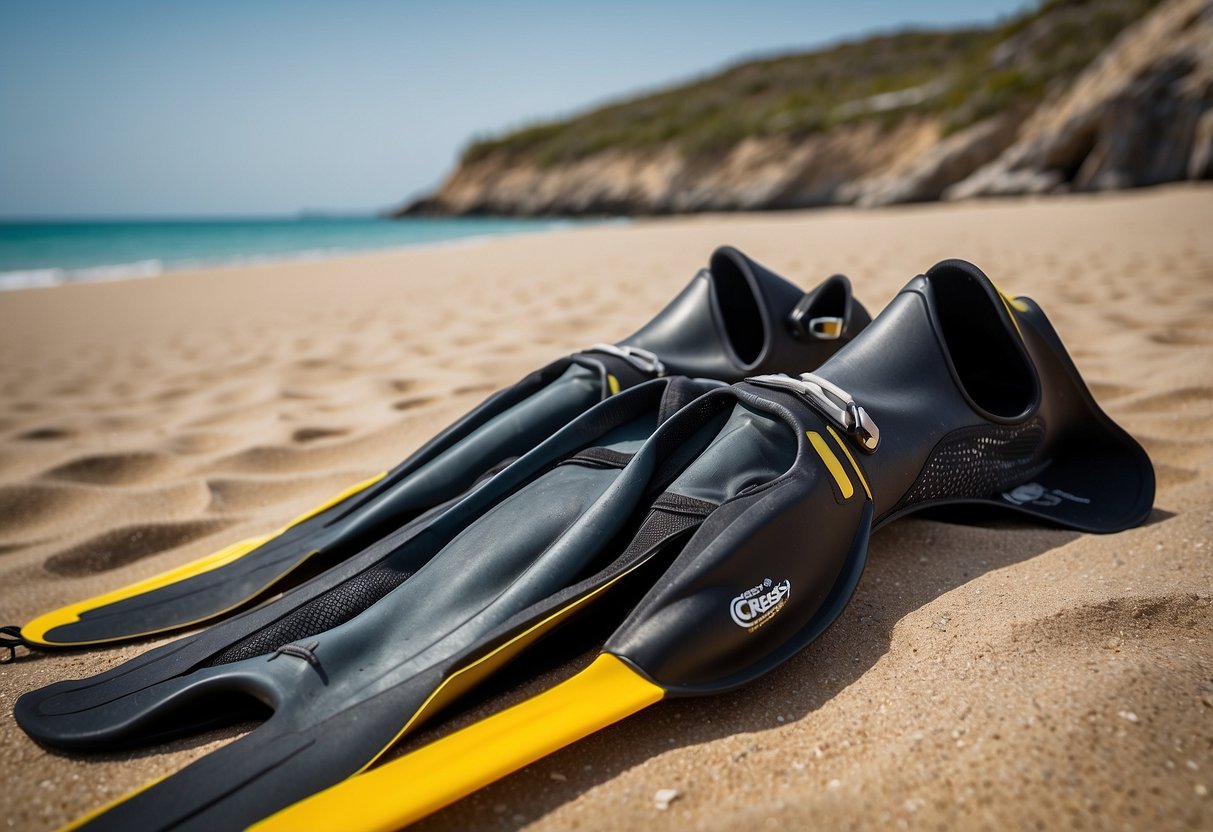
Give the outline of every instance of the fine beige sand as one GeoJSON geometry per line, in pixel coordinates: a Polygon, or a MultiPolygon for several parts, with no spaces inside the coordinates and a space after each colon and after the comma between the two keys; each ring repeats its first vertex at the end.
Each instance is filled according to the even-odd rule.
{"type": "MultiPolygon", "coordinates": [[[[0,623],[19,623],[52,607],[162,571],[253,533],[271,530],[345,486],[394,463],[490,392],[562,353],[628,334],[678,290],[718,244],[731,242],[807,288],[834,270],[848,273],[874,312],[909,278],[946,256],[973,259],[1009,293],[1032,295],[1047,309],[1100,403],[1146,446],[1159,475],[1156,509],[1146,526],[1107,538],[1006,521],[980,526],[908,518],[873,536],[869,567],[848,610],[826,635],[796,659],[745,691],[705,700],[665,702],[516,774],[424,822],[423,828],[658,829],[874,828],[1159,829],[1213,826],[1213,189],[1178,187],[1129,194],[889,209],[655,220],[306,264],[271,265],[0,294],[0,623]],[[654,806],[658,789],[678,791],[667,810],[654,806]]],[[[0,667],[0,822],[16,829],[47,829],[187,763],[248,729],[240,725],[159,747],[95,755],[68,755],[39,748],[11,720],[13,699],[30,688],[107,669],[148,648],[144,644],[25,658],[0,667]]]]}

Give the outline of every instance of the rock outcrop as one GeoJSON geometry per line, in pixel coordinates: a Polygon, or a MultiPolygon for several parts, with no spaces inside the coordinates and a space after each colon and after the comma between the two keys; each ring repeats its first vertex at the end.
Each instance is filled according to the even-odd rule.
{"type": "Polygon", "coordinates": [[[1056,189],[1107,190],[1210,177],[1213,134],[1213,5],[1207,0],[1175,0],[1164,5],[1124,33],[1078,78],[1069,91],[1054,102],[1045,104],[1024,123],[1016,140],[994,159],[943,191],[944,198],[957,199],[976,196],[1049,192],[1056,189]]]}
{"type": "Polygon", "coordinates": [[[856,124],[794,141],[780,137],[747,139],[717,160],[691,159],[670,148],[647,152],[609,150],[571,163],[545,166],[532,162],[491,157],[461,166],[434,196],[410,206],[412,213],[557,215],[614,214],[652,214],[815,206],[853,201],[844,190],[865,177],[882,174],[908,162],[937,143],[937,128],[933,123],[909,120],[886,132],[873,123],[856,124]]]}
{"type": "Polygon", "coordinates": [[[844,192],[847,202],[854,202],[862,207],[938,200],[947,188],[998,157],[1014,140],[1024,116],[1023,111],[1013,110],[989,118],[938,141],[924,152],[913,157],[907,165],[884,176],[870,176],[851,185],[844,192]]]}

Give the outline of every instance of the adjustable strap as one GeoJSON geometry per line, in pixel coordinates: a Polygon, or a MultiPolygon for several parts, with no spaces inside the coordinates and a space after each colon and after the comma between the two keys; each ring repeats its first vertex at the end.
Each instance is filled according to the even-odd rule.
{"type": "Polygon", "coordinates": [[[666,371],[659,357],[651,351],[632,346],[620,346],[602,343],[597,343],[584,352],[604,353],[622,359],[630,364],[642,374],[656,378],[664,376],[666,371]]]}
{"type": "MultiPolygon", "coordinates": [[[[840,276],[835,276],[824,283],[817,289],[807,294],[798,302],[789,315],[788,322],[794,335],[803,340],[837,340],[843,337],[846,326],[846,318],[839,316],[820,315],[810,317],[815,307],[821,307],[822,291],[828,288],[844,292],[844,301],[850,298],[850,283],[840,276]],[[842,286],[830,286],[835,283],[842,283],[842,286]]],[[[845,307],[831,301],[827,307],[833,311],[845,307]]]]}
{"type": "Polygon", "coordinates": [[[634,454],[621,452],[608,448],[595,446],[584,449],[557,464],[580,464],[588,467],[622,469],[630,462],[634,454]]]}
{"type": "Polygon", "coordinates": [[[697,529],[708,515],[717,508],[716,504],[671,492],[664,492],[654,500],[648,513],[617,563],[626,565],[643,555],[665,547],[677,538],[697,529]]]}
{"type": "Polygon", "coordinates": [[[851,395],[826,379],[811,373],[803,373],[797,379],[780,373],[746,378],[747,382],[767,387],[789,391],[799,396],[836,427],[851,436],[865,453],[872,453],[877,449],[880,439],[880,431],[865,409],[857,404],[851,395]]]}
{"type": "Polygon", "coordinates": [[[809,337],[818,340],[837,340],[842,337],[844,326],[844,319],[840,317],[830,316],[813,317],[801,325],[801,331],[809,337]]]}
{"type": "Polygon", "coordinates": [[[670,378],[661,399],[657,419],[659,425],[664,423],[675,413],[682,409],[685,405],[698,398],[703,392],[703,387],[686,378],[676,376],[670,378]]]}
{"type": "Polygon", "coordinates": [[[665,376],[665,367],[656,355],[646,350],[628,346],[623,347],[607,344],[597,344],[572,356],[574,362],[596,370],[602,375],[604,398],[608,397],[652,379],[665,376]]]}

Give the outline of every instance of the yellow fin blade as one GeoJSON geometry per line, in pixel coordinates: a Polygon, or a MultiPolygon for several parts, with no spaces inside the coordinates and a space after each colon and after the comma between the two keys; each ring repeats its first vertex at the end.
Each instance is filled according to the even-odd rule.
{"type": "MultiPolygon", "coordinates": [[[[54,647],[58,642],[46,640],[47,633],[59,627],[79,621],[82,613],[153,591],[193,576],[219,568],[238,559],[272,539],[275,535],[263,535],[238,542],[204,557],[130,585],[45,613],[21,628],[21,635],[26,641],[54,647]]],[[[70,642],[72,646],[91,642],[70,642]]]]}
{"type": "Polygon", "coordinates": [[[72,832],[84,826],[96,818],[143,792],[148,790],[169,776],[167,774],[156,778],[124,795],[90,811],[59,828],[56,832],[72,832]]]}
{"type": "Polygon", "coordinates": [[[586,669],[554,688],[386,764],[349,779],[281,811],[251,827],[258,832],[285,832],[302,829],[394,830],[418,820],[507,775],[664,698],[665,690],[644,678],[616,656],[603,653],[586,669]]]}

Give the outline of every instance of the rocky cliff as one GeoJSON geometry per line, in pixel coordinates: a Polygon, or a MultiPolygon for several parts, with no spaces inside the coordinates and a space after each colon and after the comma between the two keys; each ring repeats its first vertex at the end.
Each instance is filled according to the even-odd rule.
{"type": "Polygon", "coordinates": [[[1105,190],[1213,177],[1213,4],[1205,0],[1174,0],[1157,9],[1116,41],[1058,98],[1038,108],[1017,132],[1014,141],[996,157],[943,190],[945,198],[1045,192],[1058,189],[1105,190]]]}
{"type": "Polygon", "coordinates": [[[455,172],[433,194],[402,208],[398,213],[537,215],[638,214],[806,207],[836,204],[876,205],[1001,194],[1118,188],[1213,176],[1213,0],[1053,0],[1032,13],[988,30],[896,34],[843,45],[825,51],[744,64],[690,85],[614,105],[562,122],[540,125],[470,146],[455,172]]]}

